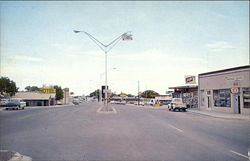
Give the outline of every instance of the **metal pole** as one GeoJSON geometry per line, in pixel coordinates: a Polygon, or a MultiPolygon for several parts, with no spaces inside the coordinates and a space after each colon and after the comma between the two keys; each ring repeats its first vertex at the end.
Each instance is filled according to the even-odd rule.
{"type": "Polygon", "coordinates": [[[76,33],[82,32],[86,34],[98,47],[105,52],[105,73],[106,77],[105,82],[105,101],[104,110],[105,108],[107,112],[108,110],[108,95],[107,91],[108,93],[107,82],[107,52],[111,50],[119,41],[119,40],[123,39],[121,40],[132,40],[132,35],[127,33],[130,33],[130,31],[124,33],[115,39],[110,43],[107,45],[104,44],[98,40],[90,34],[84,31],[74,30],[72,31],[76,33]]]}
{"type": "Polygon", "coordinates": [[[138,81],[138,107],[139,105],[140,99],[139,90],[140,92],[139,85],[139,79],[138,81]]]}
{"type": "Polygon", "coordinates": [[[108,106],[107,93],[107,89],[108,91],[107,86],[107,51],[105,51],[105,107],[107,112],[108,110],[108,106]]]}

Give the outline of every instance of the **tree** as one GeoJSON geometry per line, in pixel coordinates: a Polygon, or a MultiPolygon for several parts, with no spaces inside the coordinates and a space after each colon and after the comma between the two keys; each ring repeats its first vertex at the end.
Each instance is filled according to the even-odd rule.
{"type": "Polygon", "coordinates": [[[144,98],[153,98],[154,96],[152,95],[158,95],[160,94],[152,90],[147,90],[143,92],[141,96],[144,98]]]}
{"type": "Polygon", "coordinates": [[[130,94],[126,95],[129,97],[134,97],[134,95],[130,94]]]}
{"type": "Polygon", "coordinates": [[[91,93],[90,94],[91,97],[95,96],[95,97],[99,98],[99,96],[100,90],[98,89],[93,92],[91,93]]]}
{"type": "Polygon", "coordinates": [[[63,97],[64,93],[61,87],[56,85],[54,87],[56,90],[56,100],[60,100],[63,99],[64,95],[63,97]]]}
{"type": "Polygon", "coordinates": [[[16,88],[16,83],[12,80],[11,80],[7,77],[1,77],[0,80],[0,89],[1,95],[9,94],[11,96],[15,95],[15,94],[18,90],[17,86],[16,88]]]}
{"type": "Polygon", "coordinates": [[[41,89],[36,86],[28,86],[24,88],[28,91],[39,91],[41,89]]]}

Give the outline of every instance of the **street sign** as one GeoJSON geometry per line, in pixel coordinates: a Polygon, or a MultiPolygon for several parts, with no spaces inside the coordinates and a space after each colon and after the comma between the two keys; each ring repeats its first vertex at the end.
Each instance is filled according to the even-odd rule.
{"type": "Polygon", "coordinates": [[[240,91],[239,90],[238,88],[231,88],[231,93],[236,94],[240,91]]]}

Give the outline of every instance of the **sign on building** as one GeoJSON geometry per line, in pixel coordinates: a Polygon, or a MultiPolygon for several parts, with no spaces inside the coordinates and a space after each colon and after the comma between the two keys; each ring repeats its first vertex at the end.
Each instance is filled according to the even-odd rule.
{"type": "Polygon", "coordinates": [[[185,76],[185,83],[188,84],[196,84],[196,78],[197,77],[193,76],[187,75],[189,76],[185,76]]]}
{"type": "Polygon", "coordinates": [[[54,88],[42,88],[39,90],[43,93],[56,93],[56,89],[54,88]]]}
{"type": "Polygon", "coordinates": [[[239,90],[238,88],[231,88],[231,93],[236,94],[240,91],[239,90]]]}

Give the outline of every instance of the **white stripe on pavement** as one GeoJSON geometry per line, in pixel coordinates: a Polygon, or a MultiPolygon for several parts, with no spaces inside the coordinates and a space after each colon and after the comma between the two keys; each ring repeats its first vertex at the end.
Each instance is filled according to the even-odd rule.
{"type": "Polygon", "coordinates": [[[248,157],[244,155],[239,153],[232,150],[230,150],[230,152],[236,154],[245,158],[250,159],[248,157]]]}
{"type": "Polygon", "coordinates": [[[180,132],[182,132],[184,131],[170,124],[168,124],[168,126],[174,129],[175,129],[180,132]]]}

